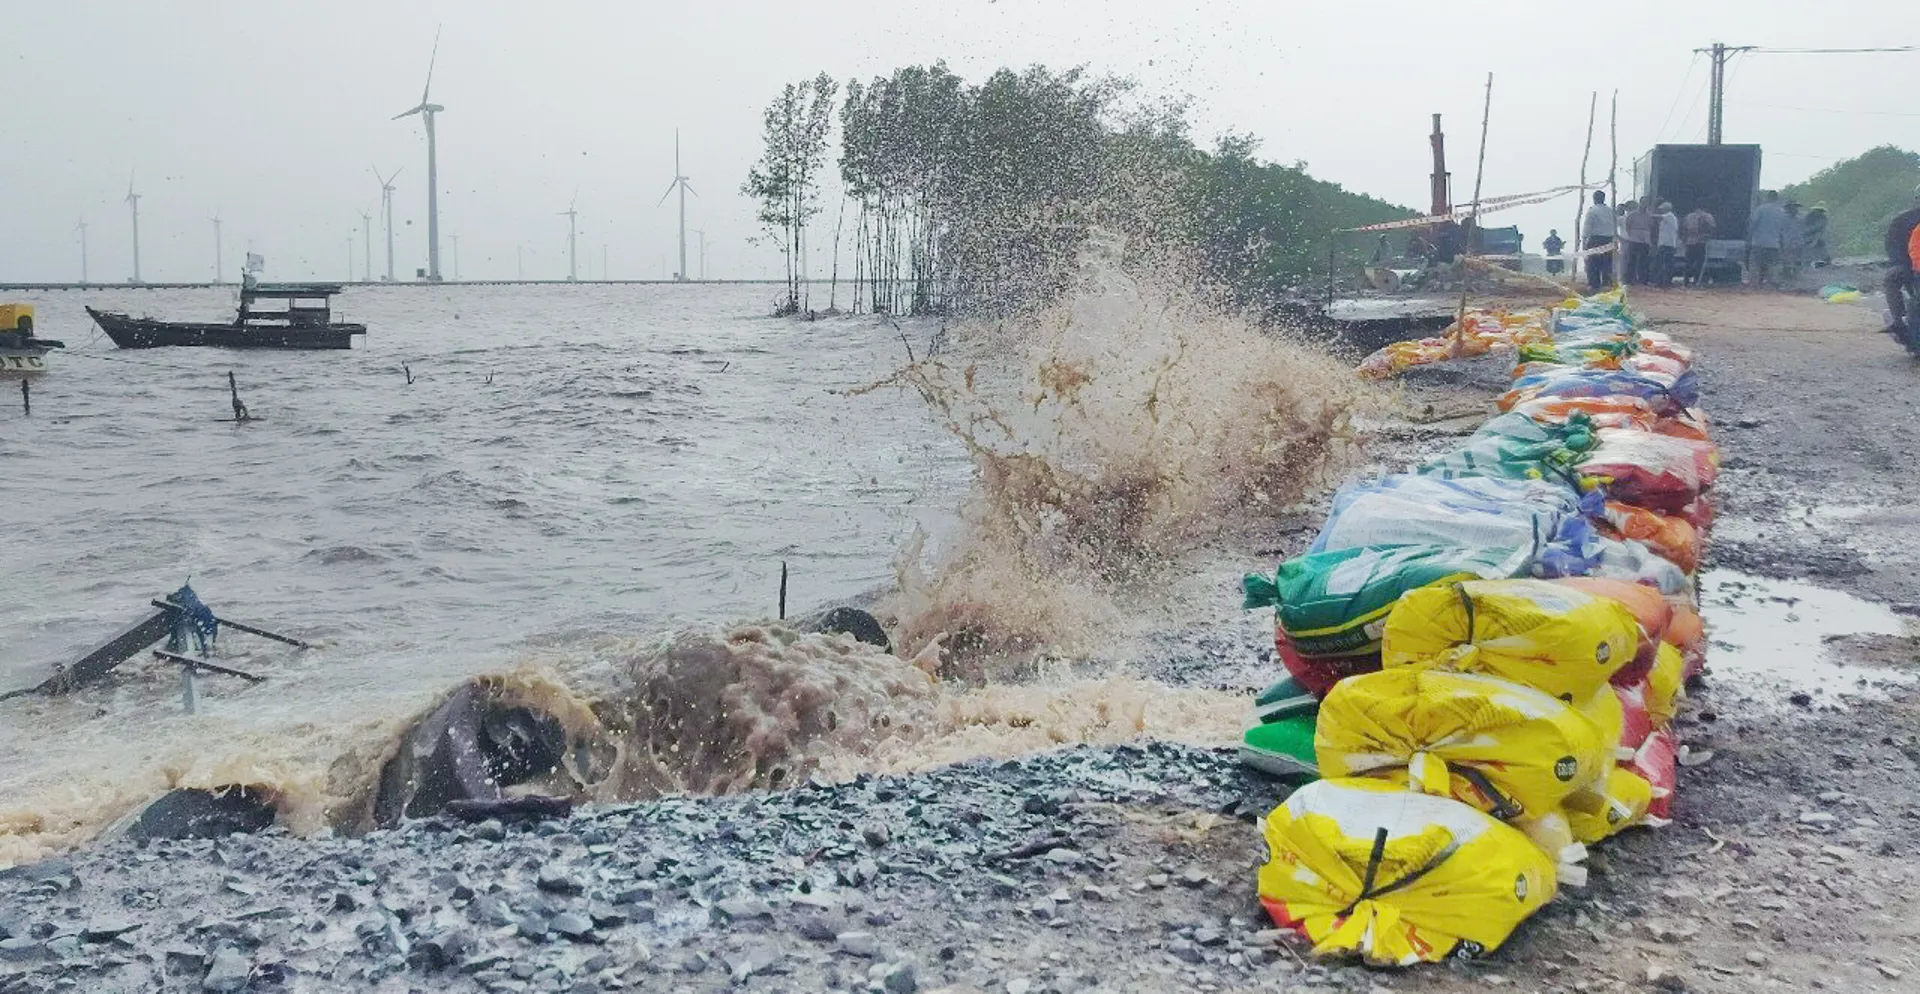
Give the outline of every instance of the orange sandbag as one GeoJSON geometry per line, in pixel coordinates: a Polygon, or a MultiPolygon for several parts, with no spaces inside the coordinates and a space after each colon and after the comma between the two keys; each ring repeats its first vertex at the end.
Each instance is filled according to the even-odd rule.
{"type": "Polygon", "coordinates": [[[1685,679],[1690,680],[1699,675],[1704,666],[1706,642],[1703,620],[1696,608],[1675,603],[1673,621],[1669,626],[1664,640],[1680,649],[1686,661],[1685,679]]]}
{"type": "Polygon", "coordinates": [[[1574,397],[1542,396],[1520,401],[1512,406],[1512,410],[1542,424],[1564,424],[1575,414],[1585,414],[1597,420],[1603,416],[1631,419],[1634,427],[1651,430],[1657,420],[1649,403],[1643,398],[1620,395],[1591,397],[1574,397]]]}
{"type": "Polygon", "coordinates": [[[1711,441],[1709,424],[1703,411],[1699,407],[1688,409],[1680,414],[1657,419],[1650,429],[1658,433],[1698,441],[1707,442],[1711,441]]]}
{"type": "Polygon", "coordinates": [[[1644,678],[1654,665],[1657,648],[1668,631],[1675,609],[1657,589],[1623,580],[1583,577],[1571,577],[1552,581],[1598,596],[1606,597],[1622,604],[1634,615],[1641,628],[1642,639],[1634,660],[1615,674],[1611,681],[1617,685],[1628,686],[1644,678]]]}
{"type": "Polygon", "coordinates": [[[1703,550],[1703,540],[1697,529],[1682,517],[1664,514],[1618,501],[1606,501],[1604,515],[1606,524],[1600,530],[1607,537],[1637,540],[1690,575],[1697,569],[1703,550]]]}

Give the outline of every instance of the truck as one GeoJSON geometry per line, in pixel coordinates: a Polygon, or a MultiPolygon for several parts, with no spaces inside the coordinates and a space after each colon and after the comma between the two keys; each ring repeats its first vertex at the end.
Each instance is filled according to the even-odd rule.
{"type": "Polygon", "coordinates": [[[1634,162],[1633,187],[1636,200],[1671,203],[1681,218],[1696,208],[1704,208],[1716,219],[1716,237],[1707,243],[1705,277],[1710,281],[1740,283],[1747,254],[1748,221],[1758,197],[1762,157],[1760,145],[1753,144],[1658,144],[1634,162]]]}

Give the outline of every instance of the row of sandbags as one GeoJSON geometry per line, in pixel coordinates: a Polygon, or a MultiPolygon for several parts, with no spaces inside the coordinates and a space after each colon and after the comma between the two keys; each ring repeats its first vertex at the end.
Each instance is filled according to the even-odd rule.
{"type": "Polygon", "coordinates": [[[1489,321],[1518,341],[1512,389],[1498,400],[1502,411],[1456,448],[1405,473],[1342,487],[1316,540],[1306,553],[1245,581],[1246,606],[1275,609],[1277,654],[1290,676],[1259,697],[1241,756],[1262,770],[1312,779],[1265,819],[1270,861],[1259,871],[1259,894],[1274,921],[1307,937],[1321,955],[1356,955],[1378,965],[1403,965],[1490,952],[1562,887],[1584,884],[1586,847],[1636,825],[1660,825],[1671,813],[1679,748],[1670,725],[1689,682],[1704,664],[1705,639],[1692,581],[1712,519],[1710,491],[1718,465],[1686,348],[1638,326],[1617,292],[1489,321]]]}

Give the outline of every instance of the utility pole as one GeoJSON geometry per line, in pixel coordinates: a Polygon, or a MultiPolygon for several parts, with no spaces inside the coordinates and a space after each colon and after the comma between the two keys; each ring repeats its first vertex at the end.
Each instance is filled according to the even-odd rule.
{"type": "Polygon", "coordinates": [[[1709,54],[1711,61],[1711,90],[1708,123],[1708,145],[1722,145],[1723,134],[1725,85],[1725,66],[1733,55],[1752,52],[1779,54],[1850,54],[1911,52],[1916,50],[1911,46],[1856,48],[1767,48],[1756,46],[1731,46],[1717,42],[1707,48],[1695,49],[1696,53],[1709,54]]]}
{"type": "Polygon", "coordinates": [[[1451,212],[1450,173],[1446,168],[1445,151],[1445,138],[1441,125],[1441,115],[1436,113],[1432,115],[1432,132],[1430,138],[1433,163],[1433,171],[1430,177],[1430,214],[1436,216],[1451,212]]]}
{"type": "Polygon", "coordinates": [[[87,238],[86,234],[88,223],[82,220],[77,223],[77,228],[80,237],[81,259],[81,277],[80,281],[83,285],[89,283],[87,238]]]}

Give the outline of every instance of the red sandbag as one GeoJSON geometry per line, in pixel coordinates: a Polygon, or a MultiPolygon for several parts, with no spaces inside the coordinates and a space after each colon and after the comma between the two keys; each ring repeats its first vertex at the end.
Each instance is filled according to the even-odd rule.
{"type": "Polygon", "coordinates": [[[1578,468],[1582,476],[1597,482],[1610,498],[1653,510],[1677,511],[1691,503],[1716,480],[1718,464],[1717,450],[1712,444],[1656,433],[1604,428],[1597,433],[1601,443],[1580,462],[1578,468]]]}
{"type": "Polygon", "coordinates": [[[1275,640],[1277,655],[1285,668],[1303,688],[1317,698],[1324,698],[1338,681],[1348,676],[1377,671],[1383,667],[1379,651],[1361,655],[1332,657],[1313,657],[1301,655],[1282,631],[1276,629],[1275,640]]]}
{"type": "Polygon", "coordinates": [[[1673,608],[1673,620],[1668,629],[1664,640],[1680,649],[1687,662],[1686,677],[1689,681],[1697,677],[1704,668],[1706,643],[1704,623],[1697,609],[1687,605],[1675,604],[1673,608]]]}
{"type": "Polygon", "coordinates": [[[1677,741],[1671,729],[1661,729],[1650,734],[1637,750],[1633,759],[1620,765],[1649,782],[1653,789],[1653,797],[1648,809],[1648,816],[1664,821],[1672,818],[1673,798],[1677,784],[1677,741]]]}

